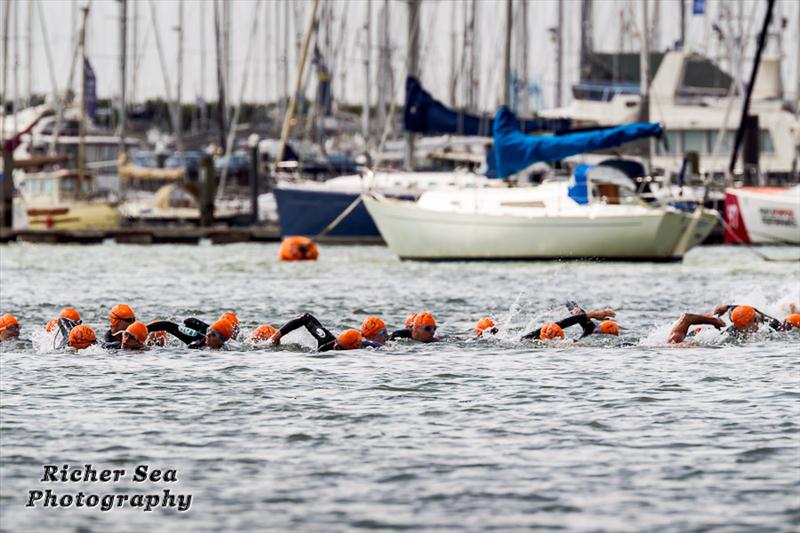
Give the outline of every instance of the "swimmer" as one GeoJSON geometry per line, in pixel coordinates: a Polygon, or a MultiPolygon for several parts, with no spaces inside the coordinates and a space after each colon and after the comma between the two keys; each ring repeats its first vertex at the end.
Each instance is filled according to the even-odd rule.
{"type": "Polygon", "coordinates": [[[495,325],[494,321],[489,317],[485,317],[478,321],[475,327],[475,333],[476,337],[481,337],[485,334],[497,335],[499,329],[495,325]]]}
{"type": "Polygon", "coordinates": [[[20,326],[16,318],[10,314],[6,314],[1,316],[0,317],[0,341],[3,341],[19,337],[20,331],[20,326]]]}
{"type": "Polygon", "coordinates": [[[76,325],[82,323],[81,316],[79,312],[73,308],[66,308],[59,312],[58,317],[49,321],[45,328],[48,333],[53,331],[58,324],[58,318],[65,318],[71,321],[76,325]]]}
{"type": "Polygon", "coordinates": [[[364,339],[383,345],[389,340],[389,336],[385,322],[378,317],[373,316],[364,320],[361,326],[361,333],[364,339]]]}
{"type": "Polygon", "coordinates": [[[418,342],[426,343],[439,341],[442,339],[435,335],[438,326],[433,315],[426,311],[424,311],[411,316],[407,321],[405,329],[396,331],[391,334],[389,338],[391,340],[402,338],[409,338],[418,342]],[[413,317],[410,328],[408,326],[408,321],[413,317]]]}
{"type": "Polygon", "coordinates": [[[277,332],[276,328],[268,324],[262,324],[255,329],[251,335],[251,341],[255,343],[265,342],[269,341],[272,336],[277,332]]]}
{"type": "Polygon", "coordinates": [[[121,349],[126,350],[147,350],[148,348],[145,344],[149,334],[147,326],[141,322],[133,322],[122,334],[121,349]]]}
{"type": "Polygon", "coordinates": [[[788,331],[792,329],[800,329],[800,312],[791,314],[784,320],[783,325],[785,331],[788,331]]]}
{"type": "Polygon", "coordinates": [[[721,316],[727,313],[732,324],[732,327],[728,329],[728,333],[739,336],[743,336],[758,331],[760,324],[766,324],[775,331],[786,331],[785,324],[779,320],[764,313],[751,306],[743,305],[719,305],[714,310],[713,314],[717,316],[721,316]]]}
{"type": "Polygon", "coordinates": [[[128,327],[136,321],[135,315],[132,309],[126,304],[117,304],[111,310],[109,314],[110,327],[104,335],[102,343],[103,347],[109,349],[121,349],[122,335],[128,327]]]}
{"type": "Polygon", "coordinates": [[[205,331],[201,331],[169,321],[155,321],[147,325],[147,328],[150,333],[160,331],[164,331],[174,336],[186,344],[188,348],[197,349],[208,347],[212,349],[219,349],[231,338],[234,332],[234,326],[228,319],[221,319],[208,326],[205,331]]]}
{"type": "MultiPolygon", "coordinates": [[[[219,318],[219,320],[228,320],[233,326],[233,332],[231,338],[232,339],[236,340],[240,332],[240,322],[237,315],[231,311],[225,311],[219,318]]],[[[192,317],[184,320],[184,325],[187,327],[205,334],[210,326],[210,325],[196,318],[192,317]]]]}
{"type": "Polygon", "coordinates": [[[269,342],[274,345],[279,344],[282,337],[303,326],[317,341],[317,348],[320,353],[331,350],[348,350],[368,347],[379,348],[383,346],[379,343],[365,339],[359,330],[351,329],[342,332],[339,336],[335,336],[327,329],[311,314],[306,313],[287,322],[271,337],[269,342]]]}
{"type": "Polygon", "coordinates": [[[398,330],[393,331],[389,336],[389,340],[400,338],[410,338],[410,333],[413,328],[413,322],[417,315],[415,312],[407,317],[404,323],[404,329],[398,330]]]}
{"type": "Polygon", "coordinates": [[[564,329],[577,324],[582,327],[581,339],[596,332],[597,327],[592,320],[601,320],[605,321],[616,316],[616,313],[612,310],[607,308],[586,312],[571,301],[567,306],[572,309],[572,315],[557,322],[550,323],[543,327],[535,330],[522,336],[522,340],[533,340],[537,339],[546,340],[552,339],[557,337],[564,338],[564,329]]]}
{"type": "Polygon", "coordinates": [[[95,344],[97,340],[94,330],[89,325],[83,324],[78,324],[71,329],[68,335],[68,345],[76,350],[84,349],[95,344]]]}

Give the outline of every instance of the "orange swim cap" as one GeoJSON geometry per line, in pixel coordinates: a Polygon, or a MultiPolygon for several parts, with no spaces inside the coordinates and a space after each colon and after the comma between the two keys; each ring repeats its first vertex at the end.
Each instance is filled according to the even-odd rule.
{"type": "Polygon", "coordinates": [[[731,319],[735,328],[740,329],[747,327],[756,317],[757,313],[753,307],[749,306],[738,306],[731,312],[731,319]]]}
{"type": "Polygon", "coordinates": [[[233,324],[229,320],[225,319],[220,319],[212,324],[210,328],[214,330],[222,336],[227,340],[230,339],[233,334],[234,328],[233,324]]]}
{"type": "Polygon", "coordinates": [[[18,321],[14,316],[10,314],[5,314],[7,315],[0,316],[0,330],[4,329],[10,326],[18,325],[18,321]]]}
{"type": "Polygon", "coordinates": [[[77,349],[82,349],[87,347],[96,341],[96,336],[94,330],[88,325],[82,324],[74,327],[69,334],[69,345],[77,349]]]}
{"type": "Polygon", "coordinates": [[[224,312],[220,317],[220,320],[224,319],[229,321],[234,327],[238,327],[240,323],[238,317],[235,313],[231,311],[226,311],[228,312],[224,312]]]}
{"type": "Polygon", "coordinates": [[[121,321],[135,320],[135,315],[132,309],[128,305],[124,304],[116,304],[112,309],[109,315],[110,323],[115,324],[121,321]]]}
{"type": "Polygon", "coordinates": [[[263,324],[258,326],[252,334],[251,339],[254,341],[266,341],[270,339],[277,331],[273,326],[267,324],[263,324]]]}
{"type": "Polygon", "coordinates": [[[59,314],[59,318],[65,318],[74,322],[80,321],[81,317],[80,313],[74,308],[64,308],[59,314]]]}
{"type": "Polygon", "coordinates": [[[361,334],[365,337],[369,338],[375,336],[379,334],[387,328],[383,320],[378,317],[368,317],[368,318],[364,320],[361,326],[361,334]]]}
{"type": "Polygon", "coordinates": [[[558,324],[554,323],[549,323],[543,327],[540,331],[540,339],[545,340],[549,340],[555,338],[555,337],[564,338],[564,331],[558,324]]]}
{"type": "Polygon", "coordinates": [[[605,321],[600,323],[597,327],[598,332],[602,334],[609,335],[619,335],[620,328],[619,328],[618,324],[612,321],[605,321]]]}
{"type": "Polygon", "coordinates": [[[135,322],[128,326],[125,332],[133,336],[143,343],[146,341],[148,333],[147,327],[144,323],[140,322],[135,322]]]}
{"type": "Polygon", "coordinates": [[[475,327],[475,332],[477,336],[481,336],[486,330],[490,330],[495,327],[495,324],[491,318],[485,317],[478,321],[475,327]]]}
{"type": "Polygon", "coordinates": [[[413,328],[415,329],[427,326],[436,327],[436,321],[432,314],[426,311],[424,311],[417,314],[414,319],[413,324],[413,328]]]}
{"type": "Polygon", "coordinates": [[[52,319],[45,325],[45,329],[48,333],[53,331],[54,329],[57,325],[57,319],[52,319]]]}
{"type": "Polygon", "coordinates": [[[284,261],[315,260],[318,258],[318,251],[314,242],[310,238],[299,236],[290,236],[283,239],[279,251],[279,260],[284,261]]]}
{"type": "Polygon", "coordinates": [[[348,329],[341,333],[337,338],[337,343],[341,349],[348,350],[361,348],[362,339],[362,333],[355,329],[348,329]]]}
{"type": "Polygon", "coordinates": [[[785,320],[785,322],[795,328],[800,328],[800,314],[796,313],[789,315],[785,320]]]}
{"type": "Polygon", "coordinates": [[[412,329],[414,321],[417,315],[414,313],[409,316],[405,321],[405,327],[408,329],[412,329]]]}

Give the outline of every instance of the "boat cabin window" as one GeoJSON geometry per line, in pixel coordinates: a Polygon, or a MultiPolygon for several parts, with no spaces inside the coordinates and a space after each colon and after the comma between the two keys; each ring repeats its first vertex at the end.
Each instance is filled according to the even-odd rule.
{"type": "MultiPolygon", "coordinates": [[[[722,155],[730,155],[734,141],[735,132],[731,131],[726,131],[721,144],[719,154],[722,155]]],[[[714,150],[719,136],[719,132],[715,130],[710,130],[710,140],[708,153],[711,154],[714,150]]]]}
{"type": "Polygon", "coordinates": [[[592,190],[592,197],[595,202],[610,205],[627,205],[636,204],[638,200],[635,190],[612,183],[593,182],[591,186],[592,190]]]}
{"type": "Polygon", "coordinates": [[[774,153],[775,151],[773,140],[768,130],[760,130],[759,134],[760,146],[760,153],[774,153]]]}

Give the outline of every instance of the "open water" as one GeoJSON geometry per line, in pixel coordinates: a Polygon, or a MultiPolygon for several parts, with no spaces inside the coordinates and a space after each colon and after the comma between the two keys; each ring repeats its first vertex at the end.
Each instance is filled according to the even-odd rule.
{"type": "MultiPolygon", "coordinates": [[[[0,531],[356,531],[373,530],[502,531],[525,530],[615,531],[798,531],[800,522],[800,333],[759,333],[746,342],[734,342],[710,330],[699,333],[695,347],[665,347],[669,326],[683,311],[708,312],[718,303],[748,303],[782,318],[800,301],[800,263],[765,262],[746,249],[722,247],[694,249],[682,264],[567,263],[403,263],[381,247],[322,247],[318,263],[278,263],[276,245],[182,246],[58,246],[17,244],[0,246],[0,313],[13,312],[22,322],[22,340],[0,344],[0,531]],[[426,345],[400,341],[387,349],[315,354],[305,331],[294,332],[280,348],[255,347],[246,342],[227,352],[191,351],[176,344],[146,352],[108,353],[96,347],[76,353],[55,352],[42,326],[64,306],[75,306],[102,335],[111,305],[128,302],[142,319],[199,317],[210,321],[229,308],[237,311],[246,333],[262,322],[275,325],[308,310],[334,331],[356,326],[373,313],[398,328],[409,313],[426,308],[436,314],[445,342],[426,345]],[[517,341],[520,332],[565,316],[567,298],[588,308],[613,307],[624,330],[621,337],[537,344],[517,341]],[[29,491],[50,489],[56,494],[160,494],[164,489],[194,497],[188,512],[171,509],[27,508],[29,491]],[[41,483],[44,464],[126,469],[120,483],[41,483]],[[178,482],[133,482],[133,469],[140,464],[177,471],[178,482]],[[470,334],[475,321],[492,314],[502,330],[497,338],[475,341],[470,334]]],[[[764,252],[783,259],[800,255],[799,248],[770,248],[764,252]]]]}

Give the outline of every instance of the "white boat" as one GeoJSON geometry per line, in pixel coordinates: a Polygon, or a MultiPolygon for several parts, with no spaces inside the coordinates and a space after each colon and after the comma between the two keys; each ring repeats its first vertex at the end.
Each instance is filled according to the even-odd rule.
{"type": "Polygon", "coordinates": [[[664,261],[679,260],[685,252],[705,239],[717,223],[717,211],[699,208],[693,213],[685,213],[671,207],[651,206],[641,201],[632,182],[616,169],[596,167],[596,171],[588,173],[588,184],[584,184],[584,197],[579,194],[579,184],[573,180],[547,181],[538,186],[424,192],[417,202],[394,200],[375,194],[365,194],[364,203],[390,249],[402,259],[430,260],[567,259],[591,258],[597,259],[664,261]]]}
{"type": "Polygon", "coordinates": [[[730,188],[725,190],[725,205],[727,224],[725,235],[726,242],[735,243],[778,244],[800,244],[800,185],[791,188],[775,187],[752,187],[730,188]]]}
{"type": "MultiPolygon", "coordinates": [[[[675,176],[679,173],[685,152],[694,151],[700,155],[700,171],[704,174],[724,175],[729,165],[740,107],[739,98],[730,92],[731,77],[707,58],[685,51],[670,51],[662,56],[651,85],[648,112],[649,120],[663,124],[667,143],[656,143],[651,165],[675,176]],[[716,151],[719,132],[724,124],[727,130],[716,151]]],[[[780,73],[780,57],[764,57],[753,90],[750,114],[759,116],[759,166],[764,175],[782,179],[793,174],[797,151],[800,144],[800,124],[795,114],[785,108],[780,73]]],[[[550,118],[565,117],[577,122],[606,126],[635,121],[640,115],[641,99],[637,79],[632,91],[630,86],[609,84],[602,93],[582,90],[593,84],[575,86],[576,96],[568,107],[540,111],[541,116],[550,118]]],[[[572,159],[583,161],[595,161],[590,153],[572,159]]],[[[743,171],[743,158],[738,159],[735,174],[743,171]]],[[[639,72],[638,66],[632,72],[639,72]]]]}
{"type": "MultiPolygon", "coordinates": [[[[273,192],[277,207],[282,235],[294,235],[317,236],[333,221],[345,212],[365,190],[373,190],[390,198],[416,199],[424,190],[455,188],[470,188],[496,186],[500,185],[497,181],[469,172],[370,172],[363,176],[355,175],[343,176],[322,182],[308,180],[294,181],[283,180],[278,182],[273,192]]],[[[330,233],[331,237],[344,238],[374,239],[379,242],[379,232],[363,206],[356,205],[330,233]]]]}

